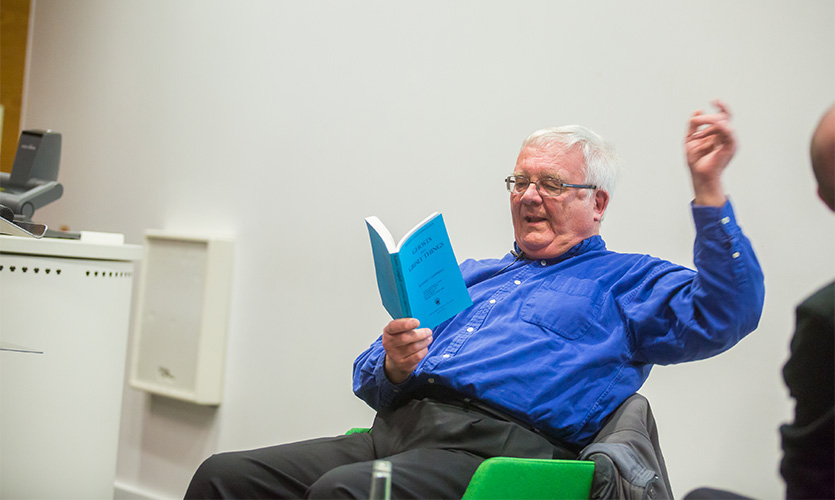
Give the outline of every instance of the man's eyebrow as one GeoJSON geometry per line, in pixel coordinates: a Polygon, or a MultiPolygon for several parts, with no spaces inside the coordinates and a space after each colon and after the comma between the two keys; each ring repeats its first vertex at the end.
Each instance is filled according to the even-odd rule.
{"type": "MultiPolygon", "coordinates": [[[[550,179],[561,180],[561,176],[558,174],[548,174],[540,176],[540,178],[545,179],[550,179]]],[[[514,172],[511,176],[519,176],[531,178],[533,177],[529,174],[525,172],[514,172]]]]}
{"type": "Polygon", "coordinates": [[[558,174],[547,174],[539,177],[539,181],[545,180],[547,181],[551,181],[562,182],[562,177],[558,174]]]}

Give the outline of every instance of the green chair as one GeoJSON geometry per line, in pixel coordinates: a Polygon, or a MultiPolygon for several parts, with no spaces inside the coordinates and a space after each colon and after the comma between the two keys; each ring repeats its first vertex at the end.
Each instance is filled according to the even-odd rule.
{"type": "MultiPolygon", "coordinates": [[[[571,500],[588,499],[591,487],[595,463],[591,461],[548,459],[535,459],[504,457],[493,457],[482,462],[473,476],[463,496],[463,500],[571,500]]],[[[366,428],[352,428],[347,434],[370,431],[366,428]]]]}
{"type": "Polygon", "coordinates": [[[547,459],[532,459],[505,457],[495,457],[486,460],[481,464],[472,478],[463,497],[464,500],[507,500],[511,499],[528,500],[565,500],[588,499],[591,487],[595,463],[590,461],[547,459]]]}

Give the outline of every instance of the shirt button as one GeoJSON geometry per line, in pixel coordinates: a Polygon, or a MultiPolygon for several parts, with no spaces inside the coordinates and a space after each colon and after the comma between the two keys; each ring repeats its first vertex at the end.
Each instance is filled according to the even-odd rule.
{"type": "Polygon", "coordinates": [[[434,378],[429,378],[428,381],[428,383],[433,384],[435,382],[434,378]]]}
{"type": "Polygon", "coordinates": [[[740,256],[740,252],[734,252],[732,255],[733,258],[735,259],[739,257],[740,256]]]}
{"type": "Polygon", "coordinates": [[[728,224],[730,222],[730,218],[727,216],[723,218],[722,217],[721,222],[723,224],[728,224]]]}
{"type": "Polygon", "coordinates": [[[471,333],[472,331],[473,333],[474,329],[473,327],[469,327],[468,329],[467,327],[467,332],[471,333]]]}
{"type": "Polygon", "coordinates": [[[516,280],[515,279],[514,284],[519,285],[521,284],[521,281],[520,280],[516,280]]]}
{"type": "Polygon", "coordinates": [[[547,264],[548,263],[544,260],[541,260],[540,262],[541,266],[546,266],[547,264]]]}

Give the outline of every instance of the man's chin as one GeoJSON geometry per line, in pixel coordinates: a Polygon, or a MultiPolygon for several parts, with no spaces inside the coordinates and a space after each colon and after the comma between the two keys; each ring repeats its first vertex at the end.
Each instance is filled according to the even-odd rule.
{"type": "Polygon", "coordinates": [[[524,239],[517,243],[520,248],[524,253],[524,254],[530,258],[540,258],[540,256],[547,252],[550,241],[546,242],[539,239],[524,239]]]}
{"type": "Polygon", "coordinates": [[[535,234],[529,234],[528,237],[517,239],[517,244],[527,258],[532,259],[549,259],[558,257],[581,240],[572,241],[566,238],[560,238],[549,235],[542,236],[535,234]]]}

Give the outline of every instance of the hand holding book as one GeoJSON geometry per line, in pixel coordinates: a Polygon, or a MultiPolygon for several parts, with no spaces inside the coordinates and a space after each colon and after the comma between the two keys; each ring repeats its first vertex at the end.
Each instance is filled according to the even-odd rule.
{"type": "Polygon", "coordinates": [[[419,328],[419,321],[414,318],[405,318],[392,320],[384,329],[382,337],[382,343],[386,353],[385,365],[384,367],[386,375],[390,382],[398,384],[406,380],[428,352],[428,347],[433,339],[431,330],[427,328],[419,328]]]}

